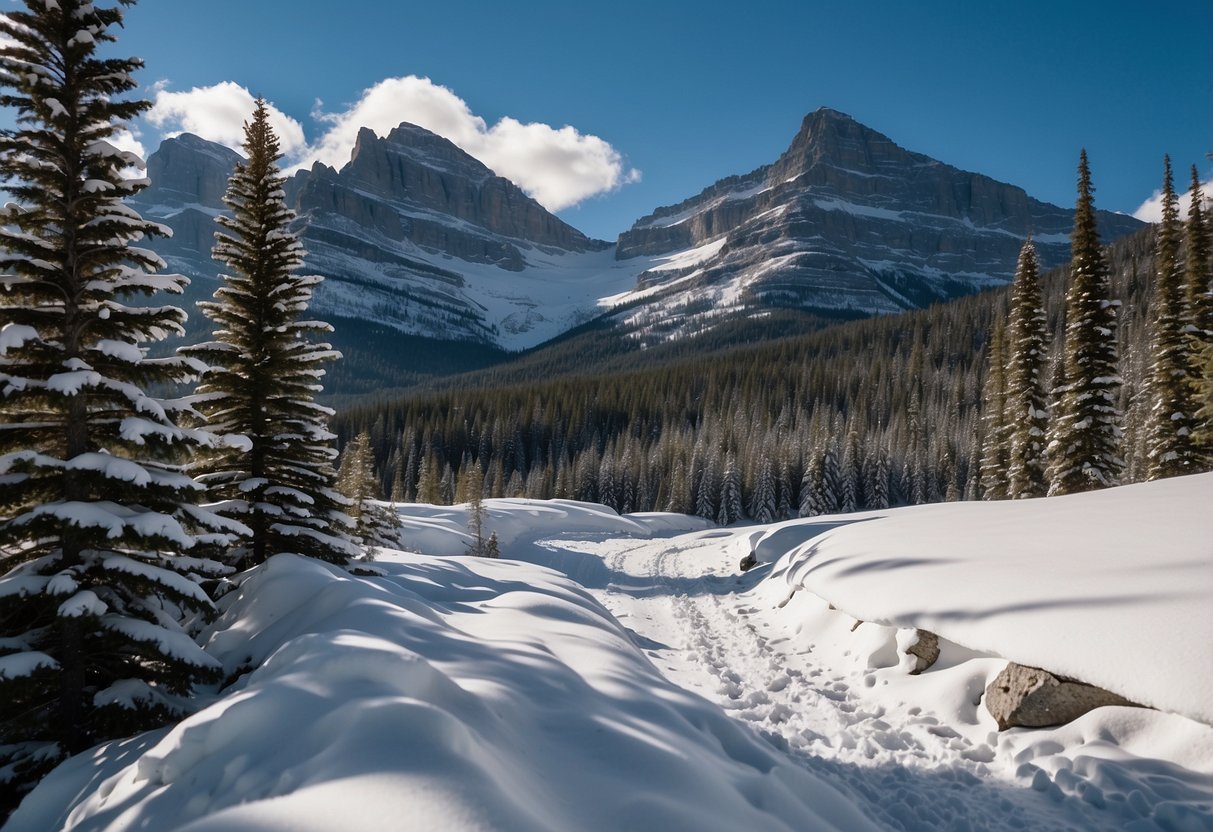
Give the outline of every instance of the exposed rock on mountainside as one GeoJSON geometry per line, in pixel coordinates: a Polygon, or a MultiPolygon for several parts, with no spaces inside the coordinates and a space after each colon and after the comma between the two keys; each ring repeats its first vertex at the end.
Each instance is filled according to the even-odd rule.
{"type": "MultiPolygon", "coordinates": [[[[547,211],[510,181],[500,177],[447,140],[414,125],[403,124],[381,139],[368,129],[361,130],[350,161],[340,171],[318,164],[288,180],[288,200],[300,215],[297,226],[308,255],[308,267],[327,277],[315,296],[319,315],[359,320],[425,336],[524,347],[552,337],[596,314],[599,290],[604,287],[608,293],[630,288],[640,267],[616,265],[605,242],[591,240],[547,211]]],[[[215,277],[218,266],[210,259],[215,215],[221,211],[226,180],[239,155],[190,134],[166,140],[148,162],[152,186],[139,196],[140,210],[174,228],[174,238],[153,243],[174,267],[194,277],[215,277]]],[[[205,279],[193,288],[196,296],[208,295],[215,286],[205,279]]]]}
{"type": "MultiPolygon", "coordinates": [[[[475,342],[516,351],[555,337],[609,309],[625,331],[642,343],[685,335],[739,315],[761,315],[776,306],[850,315],[893,313],[1009,280],[1023,237],[1032,232],[1046,268],[1068,260],[1071,211],[1030,199],[1021,189],[903,150],[886,137],[831,109],[808,115],[789,149],[777,162],[742,176],[722,180],[689,201],[655,211],[622,235],[616,247],[586,237],[454,144],[420,127],[404,123],[382,138],[366,128],[360,132],[350,162],[338,170],[320,164],[295,174],[286,187],[312,270],[326,276],[314,299],[318,314],[429,338],[475,342]]],[[[141,212],[174,228],[174,238],[152,242],[173,267],[195,278],[217,275],[209,253],[228,174],[239,157],[229,149],[187,134],[165,141],[148,162],[152,185],[137,198],[141,212]]],[[[1101,214],[1105,242],[1141,226],[1135,218],[1101,214]]],[[[195,297],[210,295],[215,285],[203,278],[190,290],[195,297]]]]}
{"type": "MultiPolygon", "coordinates": [[[[834,110],[822,108],[808,115],[788,150],[776,162],[747,174],[721,180],[695,197],[645,216],[620,237],[616,255],[622,259],[686,252],[679,267],[648,272],[640,277],[648,296],[626,319],[651,331],[683,332],[696,317],[712,317],[724,309],[787,306],[851,313],[893,312],[970,292],[1010,279],[1022,239],[1032,233],[1046,269],[1068,260],[1072,211],[1031,199],[1022,189],[904,150],[887,137],[834,110]]],[[[1141,226],[1131,217],[1103,212],[1099,218],[1105,242],[1141,226]]]]}

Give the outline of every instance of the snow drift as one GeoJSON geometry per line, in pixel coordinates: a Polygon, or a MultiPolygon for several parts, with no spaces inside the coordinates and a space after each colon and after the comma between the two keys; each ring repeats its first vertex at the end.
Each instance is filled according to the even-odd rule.
{"type": "Polygon", "coordinates": [[[1213,538],[1213,474],[1202,474],[1069,496],[1035,500],[931,505],[782,524],[758,534],[753,544],[761,560],[778,560],[772,571],[792,589],[806,588],[859,620],[926,629],[964,646],[1103,687],[1137,702],[1213,724],[1213,538]]]}
{"type": "Polygon", "coordinates": [[[500,829],[555,830],[738,828],[860,830],[874,828],[850,800],[761,741],[715,706],[664,679],[617,622],[584,591],[554,571],[516,562],[382,553],[374,576],[357,576],[339,567],[283,554],[251,572],[226,603],[205,647],[236,680],[216,701],[175,727],[80,755],[51,773],[11,819],[6,831],[145,829],[165,830],[500,829]]]}

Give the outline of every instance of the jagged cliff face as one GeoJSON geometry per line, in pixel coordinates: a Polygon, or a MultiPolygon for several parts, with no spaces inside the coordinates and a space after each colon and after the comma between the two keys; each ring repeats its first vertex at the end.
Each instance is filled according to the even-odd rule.
{"type": "MultiPolygon", "coordinates": [[[[424,336],[525,348],[553,336],[597,313],[597,273],[611,271],[616,292],[631,285],[636,269],[631,269],[624,287],[607,243],[590,239],[551,214],[510,181],[500,177],[447,140],[406,123],[381,139],[368,129],[361,132],[349,163],[339,171],[319,164],[287,181],[288,200],[299,216],[296,226],[307,253],[307,268],[326,276],[313,301],[319,315],[367,321],[424,336]]],[[[209,257],[229,173],[240,157],[228,149],[188,134],[166,140],[149,161],[150,186],[136,200],[141,212],[174,228],[174,237],[152,242],[173,267],[196,278],[195,298],[211,294],[218,267],[209,257]]]]}
{"type": "MultiPolygon", "coordinates": [[[[719,182],[684,203],[656,210],[622,235],[616,247],[587,238],[446,139],[405,123],[383,138],[363,129],[348,164],[339,170],[321,165],[296,173],[287,184],[288,201],[296,210],[308,268],[326,277],[313,302],[320,317],[368,322],[424,337],[472,341],[520,350],[554,337],[605,311],[641,343],[683,336],[735,316],[760,316],[775,306],[854,314],[880,314],[919,306],[1009,280],[1022,241],[1030,231],[1046,268],[1068,261],[1071,211],[1030,199],[1023,190],[912,153],[841,113],[823,109],[808,115],[788,150],[773,164],[719,182]]],[[[152,242],[173,268],[196,278],[193,298],[213,293],[218,267],[209,257],[227,179],[239,155],[192,135],[166,140],[148,162],[152,184],[136,201],[141,212],[174,228],[174,238],[152,242]]],[[[1100,218],[1105,242],[1142,226],[1130,217],[1104,213],[1100,218]]]]}
{"type": "Polygon", "coordinates": [[[173,237],[154,240],[153,247],[181,270],[192,275],[211,275],[218,266],[210,262],[210,250],[214,242],[215,218],[223,209],[223,199],[229,176],[240,156],[226,147],[206,141],[189,133],[166,140],[148,159],[147,174],[153,185],[140,193],[135,201],[142,213],[172,227],[173,237]]]}
{"type": "MultiPolygon", "coordinates": [[[[649,333],[674,335],[698,326],[725,308],[738,311],[783,306],[862,314],[893,312],[970,292],[1010,279],[1022,241],[1031,232],[1046,268],[1068,261],[1072,211],[1031,199],[1022,189],[947,165],[899,147],[887,137],[836,111],[823,109],[808,115],[788,150],[776,162],[745,175],[722,180],[695,197],[644,217],[620,237],[616,255],[622,259],[678,253],[680,266],[640,275],[645,297],[621,318],[649,333]]],[[[1105,242],[1141,227],[1134,218],[1104,212],[1099,219],[1105,242]]]]}

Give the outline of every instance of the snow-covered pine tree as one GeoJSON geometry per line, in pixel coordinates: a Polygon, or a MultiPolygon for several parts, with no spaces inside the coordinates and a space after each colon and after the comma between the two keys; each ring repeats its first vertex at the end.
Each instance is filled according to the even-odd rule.
{"type": "Polygon", "coordinates": [[[823,459],[814,447],[809,450],[801,485],[799,513],[800,517],[811,517],[824,513],[823,505],[824,499],[822,492],[824,478],[823,459]]]}
{"type": "Polygon", "coordinates": [[[841,483],[840,468],[836,454],[832,444],[828,442],[822,454],[821,504],[819,514],[833,514],[839,512],[841,499],[841,483]]]}
{"type": "Polygon", "coordinates": [[[244,436],[250,444],[248,450],[217,453],[200,461],[195,471],[225,515],[247,524],[253,533],[230,553],[233,562],[245,567],[259,564],[276,553],[295,552],[338,563],[361,553],[349,536],[350,522],[344,511],[347,501],[335,490],[335,438],[326,424],[333,411],[315,402],[325,365],[341,356],[326,344],[312,340],[316,334],[332,331],[326,323],[303,318],[320,277],[297,274],[303,262],[303,248],[288,227],[295,214],[285,206],[279,141],[271,127],[266,103],[261,99],[244,130],[246,160],[239,163],[230,179],[224,200],[232,216],[219,216],[213,257],[228,268],[214,299],[198,306],[215,325],[214,340],[181,350],[210,367],[199,388],[200,406],[212,430],[230,436],[244,436]]]}
{"type": "Polygon", "coordinates": [[[1190,378],[1193,363],[1190,351],[1193,345],[1191,311],[1185,295],[1184,266],[1179,257],[1180,231],[1177,196],[1174,192],[1170,157],[1165,155],[1161,221],[1156,228],[1156,271],[1149,392],[1152,403],[1148,424],[1146,447],[1150,462],[1146,474],[1150,480],[1191,473],[1197,471],[1200,456],[1192,434],[1196,418],[1196,410],[1190,378]]]}
{"type": "Polygon", "coordinates": [[[840,482],[839,509],[842,513],[852,513],[858,510],[862,494],[861,483],[861,452],[859,442],[858,433],[853,429],[848,432],[844,447],[842,461],[839,473],[840,482]]]}
{"type": "Polygon", "coordinates": [[[1213,371],[1213,357],[1213,255],[1211,241],[1213,229],[1205,209],[1205,201],[1197,169],[1193,164],[1191,171],[1191,196],[1185,228],[1185,293],[1193,325],[1189,334],[1189,374],[1194,387],[1195,403],[1198,409],[1194,427],[1194,441],[1201,458],[1200,465],[1206,469],[1213,465],[1213,404],[1208,396],[1213,388],[1207,376],[1213,371]]]}
{"type": "Polygon", "coordinates": [[[1021,249],[1011,290],[1011,306],[1007,337],[1006,400],[1005,410],[1009,435],[1007,486],[1007,496],[1014,499],[1044,496],[1048,489],[1045,454],[1048,426],[1048,404],[1044,381],[1047,327],[1039,278],[1038,260],[1034,244],[1029,238],[1021,249]]]}
{"type": "Polygon", "coordinates": [[[768,451],[763,451],[758,473],[751,496],[750,516],[756,523],[767,524],[774,522],[776,518],[777,501],[774,472],[774,462],[771,455],[768,451]]]}
{"type": "Polygon", "coordinates": [[[1197,168],[1194,164],[1191,169],[1190,199],[1185,230],[1185,294],[1201,344],[1192,354],[1200,354],[1204,344],[1213,343],[1213,250],[1213,228],[1208,214],[1197,168]]]}
{"type": "Polygon", "coordinates": [[[722,488],[720,514],[721,525],[727,525],[740,521],[744,516],[742,496],[742,479],[741,470],[737,462],[735,453],[730,450],[726,456],[726,461],[722,481],[722,488]]]}
{"type": "MultiPolygon", "coordinates": [[[[370,433],[363,431],[348,443],[340,456],[336,489],[350,502],[346,510],[354,522],[353,534],[364,547],[376,547],[399,548],[400,542],[399,534],[401,527],[398,514],[378,500],[379,478],[375,475],[370,433]]],[[[473,484],[478,493],[482,485],[482,479],[473,484]]]]}
{"type": "Polygon", "coordinates": [[[981,484],[984,500],[1002,500],[1008,497],[1009,432],[1008,428],[1007,411],[1006,340],[1005,328],[1000,318],[994,325],[986,353],[986,378],[982,396],[983,450],[981,464],[981,484]]]}
{"type": "Polygon", "coordinates": [[[478,486],[483,483],[483,476],[478,464],[472,464],[465,473],[465,478],[468,484],[466,491],[468,495],[467,506],[468,530],[471,541],[468,545],[470,555],[485,557],[489,557],[488,541],[485,537],[485,522],[487,514],[483,501],[481,487],[471,488],[472,483],[476,482],[478,486]]]}
{"type": "Polygon", "coordinates": [[[707,455],[703,467],[696,496],[695,510],[697,515],[713,521],[717,515],[716,499],[721,492],[720,460],[718,451],[713,447],[707,455]]]}
{"type": "Polygon", "coordinates": [[[867,499],[867,507],[871,509],[884,509],[890,506],[890,491],[889,487],[890,475],[890,468],[888,451],[882,444],[874,450],[874,458],[871,463],[872,473],[870,480],[870,487],[866,489],[867,499]]]}
{"type": "Polygon", "coordinates": [[[1050,483],[1050,495],[1068,494],[1116,485],[1123,465],[1120,455],[1121,421],[1118,399],[1120,384],[1116,327],[1117,300],[1112,299],[1108,268],[1099,242],[1088,159],[1083,149],[1078,170],[1078,196],[1071,239],[1072,257],[1066,301],[1066,325],[1064,347],[1064,386],[1060,390],[1054,420],[1053,440],[1048,448],[1050,483]]]}
{"type": "Polygon", "coordinates": [[[247,529],[198,507],[204,494],[183,467],[197,447],[217,443],[212,435],[183,427],[182,419],[197,419],[187,400],[166,398],[167,391],[197,378],[198,365],[181,357],[149,359],[145,346],[182,332],[185,312],[159,299],[152,306],[139,302],[154,292],[181,293],[187,280],[163,273],[163,260],[135,244],[146,236],[167,232],[121,202],[148,184],[126,176],[143,161],[117,148],[125,123],[147,109],[148,102],[123,98],[138,85],[130,75],[142,61],[98,55],[123,20],[122,9],[85,0],[26,0],[0,17],[0,105],[16,112],[16,126],[0,130],[0,175],[11,201],[0,219],[0,536],[0,819],[40,774],[67,756],[105,739],[128,735],[186,711],[194,684],[219,679],[221,666],[194,643],[185,630],[212,606],[199,582],[222,571],[220,564],[184,555],[202,543],[220,545],[247,529]]]}

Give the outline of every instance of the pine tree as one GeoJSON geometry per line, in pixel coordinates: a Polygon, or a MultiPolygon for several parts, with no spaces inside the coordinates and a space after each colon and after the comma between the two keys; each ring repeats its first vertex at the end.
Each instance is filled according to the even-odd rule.
{"type": "Polygon", "coordinates": [[[1213,229],[1205,211],[1204,198],[1196,166],[1192,165],[1191,197],[1185,229],[1185,293],[1192,325],[1189,334],[1189,374],[1198,411],[1194,426],[1194,442],[1201,457],[1200,464],[1204,469],[1213,464],[1213,408],[1209,406],[1205,378],[1210,369],[1207,356],[1213,355],[1213,259],[1210,241],[1213,229]]]}
{"type": "Polygon", "coordinates": [[[890,469],[888,451],[884,446],[879,446],[875,452],[875,457],[872,463],[873,471],[871,479],[871,487],[867,493],[867,500],[868,508],[875,509],[885,509],[889,507],[890,503],[889,483],[890,477],[890,469]]]}
{"type": "Polygon", "coordinates": [[[1213,250],[1213,229],[1206,211],[1205,200],[1196,166],[1191,167],[1190,201],[1185,229],[1185,294],[1200,345],[1194,349],[1193,354],[1199,354],[1207,343],[1213,342],[1213,250]]]}
{"type": "Polygon", "coordinates": [[[1173,188],[1170,156],[1164,158],[1164,179],[1162,193],[1162,217],[1156,232],[1157,277],[1155,282],[1154,323],[1151,347],[1152,362],[1149,389],[1152,401],[1147,438],[1147,451],[1150,462],[1146,477],[1151,480],[1195,472],[1198,468],[1199,454],[1192,435],[1196,411],[1190,379],[1192,364],[1190,331],[1193,327],[1184,287],[1184,269],[1179,257],[1180,234],[1177,198],[1173,188]]]}
{"type": "Polygon", "coordinates": [[[1121,381],[1118,369],[1116,310],[1120,303],[1111,298],[1109,274],[1099,242],[1088,161],[1084,149],[1080,159],[1077,203],[1071,240],[1072,257],[1066,303],[1066,327],[1064,349],[1064,387],[1057,391],[1060,396],[1054,418],[1054,439],[1049,448],[1050,494],[1066,494],[1117,485],[1123,464],[1119,454],[1121,414],[1117,403],[1121,381]]]}
{"type": "Polygon", "coordinates": [[[1044,384],[1047,332],[1035,246],[1029,238],[1021,249],[1012,286],[1008,341],[1005,412],[1010,439],[1008,453],[1007,496],[1013,499],[1044,496],[1048,489],[1045,454],[1048,426],[1047,395],[1044,384]]]}
{"type": "Polygon", "coordinates": [[[394,509],[383,505],[377,498],[379,481],[374,472],[374,459],[369,432],[363,431],[347,444],[340,456],[336,488],[349,502],[347,512],[354,522],[353,533],[359,543],[366,548],[364,558],[370,557],[370,547],[398,548],[400,544],[399,534],[401,527],[399,516],[394,509]]]}
{"type": "Polygon", "coordinates": [[[740,521],[744,516],[742,498],[742,482],[741,471],[733,451],[729,451],[726,456],[726,462],[722,482],[722,491],[720,503],[720,512],[718,520],[721,525],[728,525],[740,521]]]}
{"type": "Polygon", "coordinates": [[[101,57],[97,47],[116,40],[110,29],[123,23],[123,10],[82,0],[24,0],[22,9],[0,15],[0,105],[16,112],[16,127],[0,130],[0,173],[11,201],[0,220],[0,530],[0,819],[43,771],[98,742],[134,733],[181,714],[195,684],[218,680],[222,668],[186,634],[212,607],[199,583],[222,567],[187,554],[248,530],[199,507],[203,491],[184,470],[190,454],[216,440],[183,424],[197,417],[186,400],[167,398],[167,392],[196,379],[197,364],[180,357],[149,359],[146,346],[183,332],[184,312],[160,299],[152,306],[141,303],[150,293],[182,293],[186,279],[162,273],[164,261],[134,243],[164,231],[121,202],[147,185],[124,174],[143,161],[113,146],[125,123],[148,108],[148,102],[123,98],[138,86],[130,74],[142,65],[139,60],[101,57]]]}
{"type": "Polygon", "coordinates": [[[842,462],[839,474],[840,480],[840,489],[839,510],[843,513],[852,513],[858,510],[862,494],[860,479],[860,456],[861,452],[858,435],[854,429],[848,432],[844,448],[842,462]]]}
{"type": "Polygon", "coordinates": [[[751,497],[750,515],[754,522],[761,524],[768,524],[775,521],[777,509],[773,463],[770,453],[763,452],[758,474],[751,497]]]}
{"type": "Polygon", "coordinates": [[[422,503],[434,505],[439,504],[441,499],[440,488],[440,473],[437,459],[431,450],[424,455],[420,464],[417,488],[417,500],[422,503]]]}
{"type": "Polygon", "coordinates": [[[468,531],[471,541],[468,545],[469,553],[475,556],[489,557],[488,541],[485,537],[485,522],[487,514],[482,497],[483,474],[477,464],[469,466],[464,476],[467,485],[465,489],[468,496],[467,503],[468,531]]]}
{"type": "Polygon", "coordinates": [[[984,500],[1002,500],[1008,497],[1009,442],[1010,434],[1007,413],[1006,334],[1001,319],[996,325],[988,341],[986,378],[982,403],[983,447],[981,466],[981,483],[984,500]]]}
{"type": "Polygon", "coordinates": [[[198,306],[215,325],[214,340],[181,351],[210,367],[199,389],[201,409],[214,432],[247,438],[247,450],[228,450],[204,459],[196,471],[225,515],[246,523],[253,533],[231,556],[240,566],[253,566],[280,552],[295,552],[338,563],[361,553],[348,537],[349,521],[345,499],[334,489],[335,438],[326,425],[333,411],[316,403],[325,364],[340,357],[328,344],[313,342],[312,335],[332,331],[326,323],[302,319],[320,277],[297,275],[303,259],[302,247],[288,227],[295,214],[285,206],[279,142],[271,127],[266,103],[260,99],[244,131],[247,160],[237,164],[224,199],[232,216],[220,216],[213,257],[228,268],[214,299],[198,306]]]}
{"type": "Polygon", "coordinates": [[[1201,352],[1197,365],[1199,374],[1194,382],[1195,400],[1198,408],[1197,412],[1196,441],[1201,448],[1213,448],[1213,342],[1201,352]]]}
{"type": "Polygon", "coordinates": [[[822,455],[822,474],[820,494],[821,502],[819,514],[831,514],[838,513],[840,509],[841,487],[841,478],[836,453],[831,445],[827,445],[822,455]]]}

